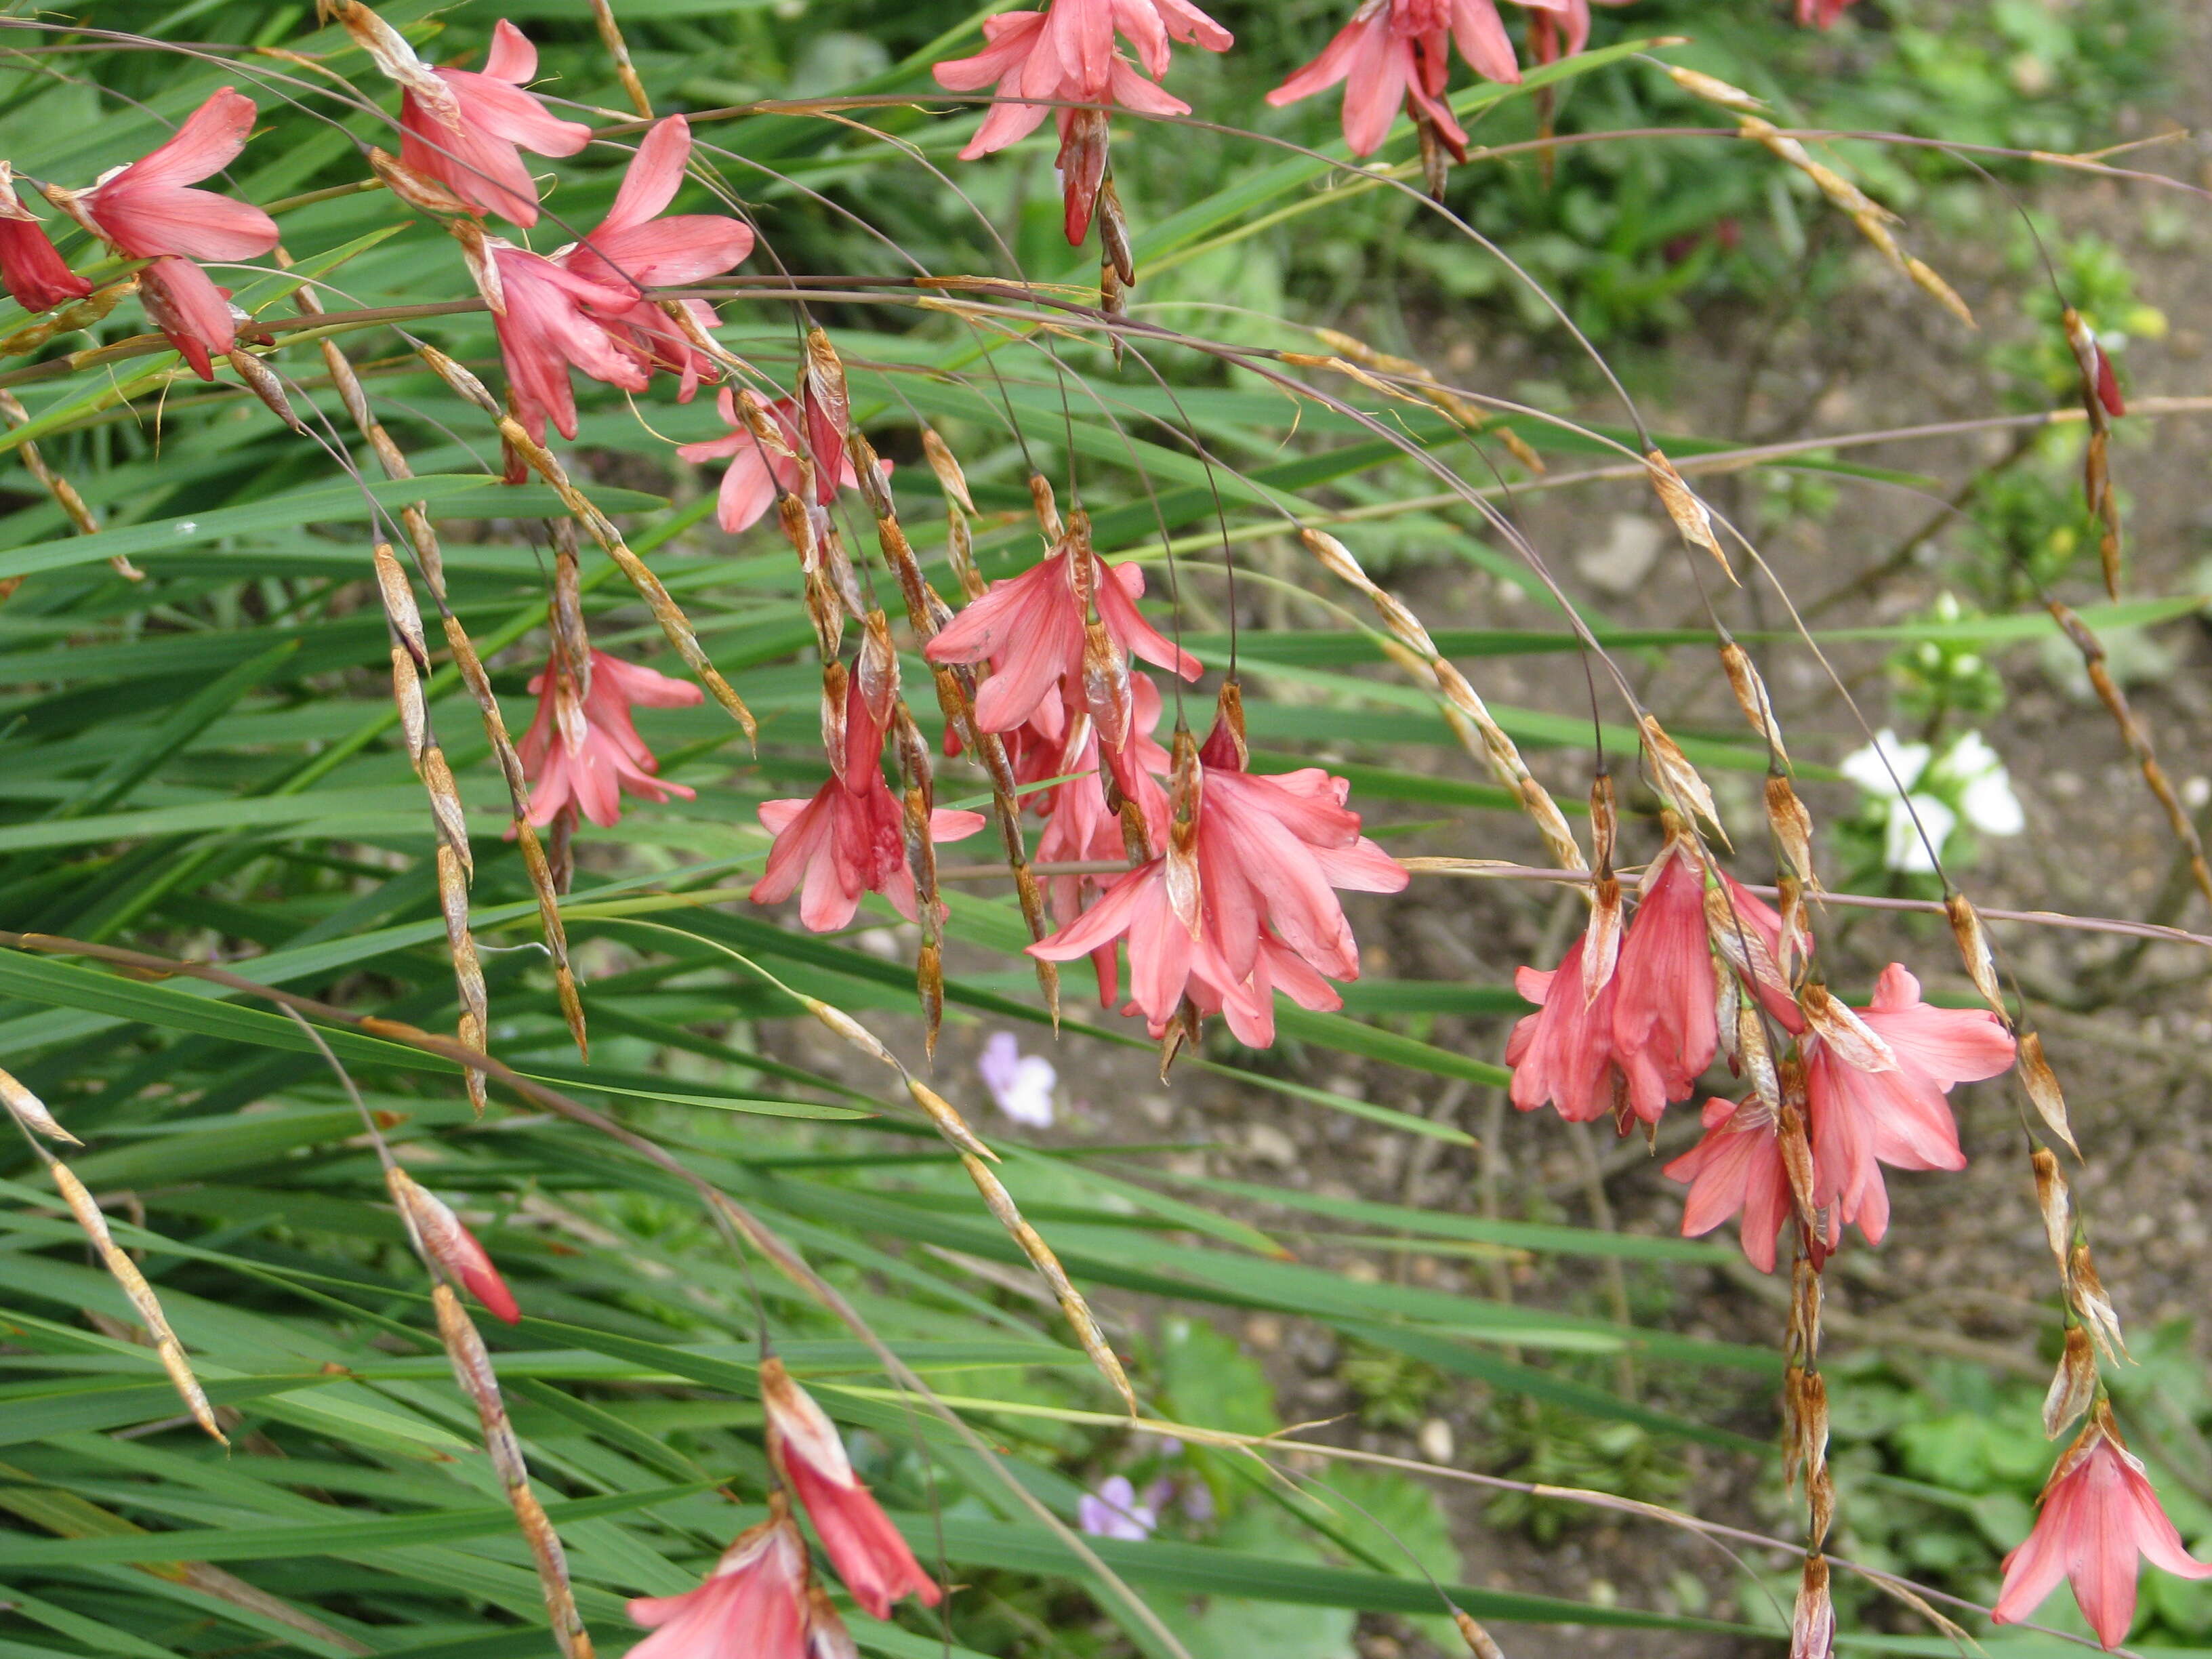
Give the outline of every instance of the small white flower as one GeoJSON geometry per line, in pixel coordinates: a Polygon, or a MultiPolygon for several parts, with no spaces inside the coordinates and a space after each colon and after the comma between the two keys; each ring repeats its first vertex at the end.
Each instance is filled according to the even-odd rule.
{"type": "Polygon", "coordinates": [[[1884,727],[1875,736],[1875,743],[1844,757],[1838,766],[1842,774],[1869,793],[1882,799],[1894,799],[1917,786],[1933,754],[1926,744],[1902,743],[1893,730],[1884,727]]]}
{"type": "Polygon", "coordinates": [[[1950,806],[1935,796],[1917,793],[1908,799],[1893,798],[1884,828],[1884,866],[1889,869],[1907,873],[1934,873],[1937,865],[1930,848],[1940,854],[1959,819],[1950,806]]]}
{"type": "Polygon", "coordinates": [[[1001,1030],[988,1037],[977,1063],[978,1073],[1000,1109],[1015,1121],[1036,1127],[1051,1127],[1055,1119],[1056,1070],[1042,1055],[1022,1055],[1014,1033],[1001,1030]]]}
{"type": "Polygon", "coordinates": [[[2003,836],[2020,834],[2027,825],[2023,810],[2010,786],[2008,774],[1996,752],[1976,732],[1967,732],[1956,740],[1939,763],[1939,770],[1958,787],[1960,810],[1966,821],[1984,834],[2003,836]]]}

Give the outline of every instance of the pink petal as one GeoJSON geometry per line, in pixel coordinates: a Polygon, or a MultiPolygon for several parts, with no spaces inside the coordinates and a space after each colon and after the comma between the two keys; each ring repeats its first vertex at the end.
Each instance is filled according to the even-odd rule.
{"type": "Polygon", "coordinates": [[[1492,0],[1452,0],[1453,36],[1462,57],[1478,73],[1492,80],[1510,84],[1522,79],[1510,41],[1492,0]]]}
{"type": "Polygon", "coordinates": [[[1412,67],[1409,43],[1396,38],[1387,27],[1370,27],[1357,43],[1349,69],[1341,118],[1347,147],[1357,155],[1370,155],[1382,145],[1398,114],[1412,67]]]}
{"type": "Polygon", "coordinates": [[[630,161],[614,203],[595,236],[634,228],[660,215],[672,202],[682,181],[691,146],[690,129],[683,115],[672,115],[652,126],[630,161]]]}
{"type": "Polygon", "coordinates": [[[519,85],[536,77],[539,56],[534,44],[510,21],[502,19],[496,24],[482,73],[495,78],[519,85]]]}

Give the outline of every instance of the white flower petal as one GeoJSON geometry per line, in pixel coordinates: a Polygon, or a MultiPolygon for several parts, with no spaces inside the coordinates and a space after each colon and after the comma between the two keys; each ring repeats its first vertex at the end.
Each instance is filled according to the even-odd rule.
{"type": "Polygon", "coordinates": [[[1957,822],[1957,815],[1942,801],[1930,795],[1917,794],[1893,805],[1886,824],[1884,860],[1887,868],[1907,873],[1932,873],[1937,866],[1935,854],[1940,854],[1957,822]]]}
{"type": "Polygon", "coordinates": [[[2000,765],[1971,781],[1961,792],[1960,808],[1966,821],[1982,832],[1993,836],[2006,836],[2020,834],[2027,826],[2023,809],[2010,786],[2008,771],[2000,765]]]}
{"type": "Polygon", "coordinates": [[[1876,734],[1875,743],[1855,751],[1840,761],[1838,769],[1863,790],[1880,798],[1892,798],[1915,787],[1928,766],[1931,751],[1925,744],[1901,743],[1893,731],[1885,727],[1876,734]]]}

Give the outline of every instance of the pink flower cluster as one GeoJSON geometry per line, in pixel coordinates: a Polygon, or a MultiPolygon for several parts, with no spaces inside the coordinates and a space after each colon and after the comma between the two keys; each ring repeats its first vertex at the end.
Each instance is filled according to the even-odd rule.
{"type": "MultiPolygon", "coordinates": [[[[1571,945],[1555,973],[1522,968],[1516,983],[1540,1011],[1520,1020],[1507,1047],[1513,1102],[1524,1111],[1550,1103],[1568,1120],[1656,1123],[1669,1103],[1688,1097],[1727,1040],[1732,1060],[1741,1063],[1732,1010],[1747,996],[1796,1053],[1790,1073],[1801,1077],[1819,1249],[1833,1249],[1848,1224],[1879,1243],[1890,1211],[1882,1168],[1958,1170],[1966,1164],[1946,1096],[1957,1083],[1996,1077],[2014,1062],[2014,1039],[1990,1012],[1936,1008],[1922,1002],[1918,981],[1899,963],[1886,968],[1868,1007],[1847,1010],[1815,986],[1796,996],[1778,965],[1785,955],[1778,913],[1724,873],[1711,870],[1691,839],[1678,833],[1650,866],[1612,969],[1590,987],[1582,964],[1588,936],[1571,945]]],[[[1690,1186],[1682,1231],[1702,1235],[1739,1213],[1745,1255],[1764,1271],[1773,1270],[1778,1231],[1793,1209],[1775,1091],[1770,1085],[1738,1103],[1712,1099],[1704,1108],[1705,1138],[1666,1171],[1690,1186]]]]}
{"type": "MultiPolygon", "coordinates": [[[[165,143],[136,161],[108,170],[89,188],[74,192],[50,185],[46,192],[53,203],[123,258],[148,261],[138,273],[139,296],[149,318],[204,380],[212,380],[212,357],[229,352],[235,344],[239,316],[228,304],[229,289],[216,285],[198,261],[230,262],[254,258],[276,246],[278,228],[261,209],[191,186],[225,168],[240,153],[258,112],[253,101],[227,86],[212,94],[165,143]]],[[[91,293],[90,283],[68,268],[34,216],[17,198],[5,166],[0,166],[0,277],[17,302],[30,311],[48,309],[91,293]]]]}

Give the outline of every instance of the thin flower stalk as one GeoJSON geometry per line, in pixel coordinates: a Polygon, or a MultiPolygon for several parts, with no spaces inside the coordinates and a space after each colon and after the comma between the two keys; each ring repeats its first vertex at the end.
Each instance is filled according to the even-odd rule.
{"type": "Polygon", "coordinates": [[[559,495],[572,514],[621,569],[647,604],[666,637],[720,704],[738,721],[750,742],[757,738],[757,726],[744,702],[708,658],[686,617],[656,575],[629,546],[611,520],[574,485],[559,460],[494,400],[476,376],[443,353],[424,345],[416,353],[447,385],[493,418],[504,441],[559,495]]]}
{"type": "Polygon", "coordinates": [[[531,1485],[527,1462],[510,1423],[491,1359],[475,1326],[452,1287],[441,1281],[433,1285],[432,1295],[438,1328],[458,1383],[477,1410],[487,1453],[502,1486],[535,1566],[554,1639],[564,1659],[594,1659],[595,1648],[578,1609],[563,1546],[531,1485]]]}
{"type": "MultiPolygon", "coordinates": [[[[474,868],[465,812],[453,775],[432,728],[422,682],[429,671],[427,647],[412,588],[390,544],[378,542],[373,549],[373,563],[392,641],[391,658],[394,700],[411,764],[428,793],[440,841],[435,849],[437,888],[460,1006],[459,1030],[463,1042],[482,1050],[489,1028],[488,994],[469,918],[469,888],[474,868]]],[[[471,1069],[463,1076],[473,1109],[480,1116],[487,1106],[482,1074],[471,1069]]]]}
{"type": "Polygon", "coordinates": [[[2160,763],[2150,734],[2109,669],[2102,642],[2072,609],[2055,598],[2046,598],[2046,609],[2080,654],[2091,685],[2118,728],[2123,739],[2166,817],[2171,831],[2185,853],[2197,890],[2212,901],[2212,868],[2192,818],[2160,763]]]}
{"type": "Polygon", "coordinates": [[[76,1174],[33,1139],[29,1143],[61,1194],[68,1209],[137,1316],[163,1368],[195,1422],[205,1433],[227,1447],[229,1443],[154,1290],[130,1255],[116,1243],[98,1203],[76,1174]]]}
{"type": "MultiPolygon", "coordinates": [[[[439,611],[455,666],[477,703],[488,742],[508,792],[511,819],[538,908],[541,936],[546,946],[566,1024],[580,1054],[589,1053],[583,1009],[549,860],[538,836],[529,823],[527,779],[487,672],[469,636],[447,601],[441,545],[423,501],[402,503],[400,522],[439,611]]],[[[320,341],[320,354],[342,403],[387,478],[398,483],[415,477],[404,454],[375,414],[352,362],[335,339],[320,341]]],[[[395,645],[394,667],[396,692],[403,672],[427,672],[428,664],[417,617],[404,670],[395,645]]],[[[303,317],[326,315],[313,283],[301,283],[294,300],[303,317]]],[[[380,560],[379,583],[389,596],[393,584],[380,560]]],[[[281,244],[273,253],[281,268],[293,263],[281,244]]],[[[394,561],[392,569],[403,590],[407,586],[394,561]]]]}
{"type": "Polygon", "coordinates": [[[1371,580],[1355,555],[1340,539],[1320,530],[1302,526],[1298,536],[1309,551],[1334,574],[1363,593],[1375,607],[1393,640],[1412,655],[1402,665],[1435,686],[1443,697],[1447,718],[1469,752],[1489,766],[1503,785],[1516,794],[1561,867],[1579,872],[1589,868],[1583,851],[1556,803],[1528,769],[1512,738],[1504,732],[1462,675],[1438,652],[1426,628],[1407,605],[1371,580]]]}
{"type": "MultiPolygon", "coordinates": [[[[976,687],[972,667],[932,660],[926,647],[952,619],[953,612],[929,583],[897,518],[890,492],[878,488],[866,493],[876,519],[879,547],[886,567],[898,584],[910,628],[922,647],[940,710],[950,730],[981,763],[990,787],[994,817],[1025,923],[1034,943],[1052,932],[1038,880],[1031,871],[1020,823],[1021,805],[1015,777],[1001,733],[981,730],[975,718],[976,687]]],[[[923,439],[939,481],[954,480],[947,488],[948,512],[957,517],[967,490],[956,460],[933,431],[923,439]]],[[[1034,958],[1036,977],[1056,1026],[1060,1013],[1058,964],[1034,958]]],[[[860,479],[875,476],[875,454],[865,436],[854,430],[847,439],[854,474],[860,479]]],[[[928,1040],[933,1050],[936,1026],[933,1020],[928,1040]]]]}
{"type": "MultiPolygon", "coordinates": [[[[52,470],[43,457],[36,443],[26,438],[15,449],[25,468],[51,495],[79,535],[100,534],[100,521],[68,479],[52,470]]],[[[21,402],[11,392],[0,388],[0,414],[12,428],[27,424],[31,417],[21,402]]],[[[125,556],[111,556],[108,562],[116,574],[132,582],[143,580],[143,574],[125,556]]],[[[10,593],[21,578],[11,578],[4,585],[10,593]]]]}

